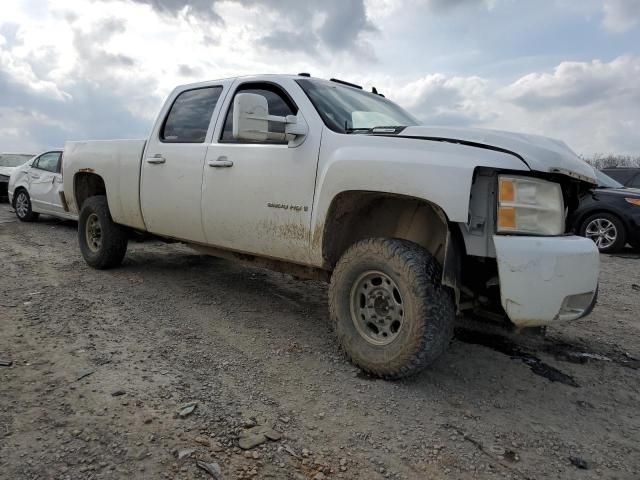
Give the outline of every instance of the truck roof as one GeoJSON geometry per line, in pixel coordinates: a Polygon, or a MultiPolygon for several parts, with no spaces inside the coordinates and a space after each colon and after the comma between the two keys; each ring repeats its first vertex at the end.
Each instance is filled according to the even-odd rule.
{"type": "Polygon", "coordinates": [[[304,78],[329,84],[336,83],[345,86],[358,89],[362,89],[362,87],[358,85],[345,81],[333,78],[329,80],[313,77],[309,74],[303,73],[297,74],[258,74],[229,77],[209,80],[187,84],[180,85],[176,87],[177,89],[196,88],[210,85],[220,81],[241,79],[248,80],[254,79],[257,81],[264,80],[265,78],[296,79],[304,78]]]}

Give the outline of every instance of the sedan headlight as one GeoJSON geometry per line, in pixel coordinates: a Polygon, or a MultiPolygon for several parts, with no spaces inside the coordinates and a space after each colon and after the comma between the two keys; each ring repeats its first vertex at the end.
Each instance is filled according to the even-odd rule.
{"type": "Polygon", "coordinates": [[[559,235],[564,233],[565,226],[564,203],[560,184],[531,177],[505,176],[498,177],[499,189],[497,215],[497,231],[503,233],[528,233],[542,235],[559,235]]]}

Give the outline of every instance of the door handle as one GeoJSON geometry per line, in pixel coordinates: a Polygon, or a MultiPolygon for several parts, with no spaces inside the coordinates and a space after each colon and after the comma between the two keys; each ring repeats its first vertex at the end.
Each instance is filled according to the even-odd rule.
{"type": "Polygon", "coordinates": [[[219,159],[208,161],[208,165],[211,167],[223,168],[224,167],[232,167],[233,165],[233,161],[229,160],[228,160],[226,156],[221,156],[217,158],[219,159]]]}
{"type": "Polygon", "coordinates": [[[166,159],[160,154],[155,154],[154,156],[146,158],[146,162],[152,164],[162,164],[166,162],[166,159]]]}
{"type": "Polygon", "coordinates": [[[40,178],[40,175],[36,174],[31,174],[31,176],[30,174],[31,178],[38,179],[40,178]]]}

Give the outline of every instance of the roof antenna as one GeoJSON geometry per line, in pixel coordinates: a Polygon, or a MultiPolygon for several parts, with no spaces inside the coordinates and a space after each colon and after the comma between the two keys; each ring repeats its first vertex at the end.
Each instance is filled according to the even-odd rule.
{"type": "Polygon", "coordinates": [[[378,92],[376,88],[377,87],[372,87],[372,93],[377,94],[378,94],[378,92]]]}

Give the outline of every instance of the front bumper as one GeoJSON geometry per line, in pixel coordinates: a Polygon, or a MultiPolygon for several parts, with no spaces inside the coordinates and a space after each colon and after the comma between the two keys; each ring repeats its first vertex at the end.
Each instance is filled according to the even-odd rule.
{"type": "Polygon", "coordinates": [[[531,327],[547,325],[555,321],[578,319],[590,313],[596,301],[598,284],[599,254],[595,244],[589,239],[576,236],[544,237],[494,235],[493,239],[496,250],[500,281],[501,303],[510,320],[518,327],[531,327]]]}

